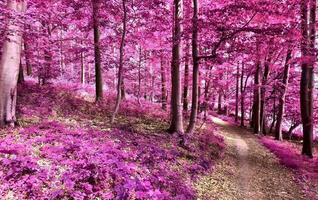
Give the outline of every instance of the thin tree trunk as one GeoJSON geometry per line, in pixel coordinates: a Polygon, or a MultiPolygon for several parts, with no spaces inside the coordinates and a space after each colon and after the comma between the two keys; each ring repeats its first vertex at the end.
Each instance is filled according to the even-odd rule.
{"type": "Polygon", "coordinates": [[[282,124],[285,106],[285,99],[288,86],[289,76],[290,66],[289,62],[291,58],[292,50],[293,49],[289,48],[287,54],[285,63],[284,70],[283,78],[281,95],[279,101],[278,113],[277,117],[277,121],[275,129],[275,139],[278,140],[283,140],[282,131],[282,124]]]}
{"type": "Polygon", "coordinates": [[[239,105],[239,89],[240,75],[239,66],[239,62],[237,65],[237,70],[236,85],[236,99],[235,114],[235,122],[238,122],[239,105]]]}
{"type": "Polygon", "coordinates": [[[302,154],[312,158],[313,156],[312,148],[313,144],[313,98],[314,80],[313,73],[315,61],[314,58],[315,54],[314,52],[315,42],[316,10],[316,0],[310,0],[310,15],[309,28],[307,24],[308,22],[308,4],[306,0],[301,1],[301,22],[302,36],[301,51],[303,57],[310,56],[312,60],[308,64],[307,61],[303,61],[302,68],[300,90],[301,114],[302,121],[303,127],[303,143],[302,154]],[[309,36],[308,33],[308,28],[309,30],[309,36]]]}
{"type": "Polygon", "coordinates": [[[96,96],[96,101],[98,101],[102,99],[103,97],[103,83],[102,79],[101,62],[100,42],[99,23],[99,14],[100,4],[100,0],[92,0],[93,6],[93,19],[94,39],[94,46],[95,66],[95,76],[96,96]]]}
{"type": "Polygon", "coordinates": [[[272,123],[269,131],[271,134],[274,127],[275,123],[277,119],[276,118],[276,97],[275,86],[274,84],[274,88],[273,91],[274,89],[273,93],[274,97],[273,102],[273,109],[272,120],[273,118],[272,123]]]}
{"type": "Polygon", "coordinates": [[[139,105],[141,105],[140,96],[141,98],[141,74],[142,58],[142,49],[140,45],[139,50],[139,58],[138,73],[138,94],[137,96],[139,105]]]}
{"type": "Polygon", "coordinates": [[[24,83],[25,79],[24,78],[24,73],[23,68],[22,61],[20,61],[19,68],[18,83],[20,84],[24,83]]]}
{"type": "MultiPolygon", "coordinates": [[[[0,64],[0,122],[0,126],[4,126],[5,124],[9,124],[10,126],[14,126],[16,119],[16,109],[17,87],[19,69],[19,65],[21,60],[21,54],[22,38],[20,33],[22,29],[20,24],[15,23],[17,19],[9,18],[7,25],[7,30],[10,30],[10,34],[7,33],[7,40],[4,41],[2,48],[2,52],[0,64]]],[[[10,0],[6,3],[8,8],[14,10],[19,13],[24,13],[26,6],[26,2],[24,1],[10,0]]]]}
{"type": "Polygon", "coordinates": [[[222,93],[219,89],[218,96],[218,114],[222,114],[222,93]]]}
{"type": "MultiPolygon", "coordinates": [[[[260,113],[261,105],[261,93],[260,80],[261,64],[259,60],[257,60],[255,75],[254,97],[253,116],[254,120],[253,121],[253,129],[255,134],[259,134],[261,130],[260,131],[261,123],[261,118],[260,113]]],[[[259,44],[257,44],[257,52],[259,52],[259,44]]],[[[259,59],[258,57],[257,59],[259,59]]]]}
{"type": "Polygon", "coordinates": [[[268,79],[270,72],[270,65],[272,53],[270,49],[270,51],[268,57],[265,61],[264,68],[264,72],[262,81],[261,94],[261,101],[260,116],[260,120],[261,126],[260,124],[261,133],[265,135],[266,135],[266,111],[265,107],[266,101],[265,103],[266,97],[266,87],[268,79]]]}
{"type": "Polygon", "coordinates": [[[122,0],[123,12],[124,12],[123,21],[123,27],[121,40],[120,49],[119,70],[118,68],[118,70],[117,95],[115,109],[112,116],[111,121],[111,123],[113,123],[118,112],[120,104],[121,101],[124,96],[122,96],[123,94],[123,87],[124,89],[123,82],[123,74],[124,56],[124,51],[126,35],[127,14],[126,1],[127,0],[122,0]]]}
{"type": "Polygon", "coordinates": [[[292,135],[293,131],[301,124],[295,123],[297,124],[293,124],[289,129],[287,135],[288,135],[290,140],[292,139],[292,135]]]}
{"type": "Polygon", "coordinates": [[[244,105],[245,101],[245,92],[243,84],[244,80],[244,62],[242,62],[241,78],[240,82],[241,92],[241,122],[240,124],[243,128],[245,125],[244,126],[245,115],[245,109],[244,105]]]}
{"type": "Polygon", "coordinates": [[[30,57],[30,55],[27,42],[27,40],[25,37],[24,42],[24,47],[25,57],[26,67],[27,75],[30,76],[32,75],[32,67],[30,61],[29,55],[30,57]]]}
{"type": "Polygon", "coordinates": [[[85,77],[86,71],[85,67],[84,52],[82,52],[80,53],[81,67],[81,84],[84,85],[85,85],[86,81],[86,75],[85,77]]]}
{"type": "Polygon", "coordinates": [[[181,51],[180,52],[181,43],[182,27],[181,22],[183,13],[182,12],[182,5],[183,1],[181,0],[174,0],[174,17],[173,38],[172,61],[172,75],[171,79],[172,81],[171,104],[171,121],[170,126],[168,131],[172,133],[175,132],[184,132],[183,127],[182,105],[181,100],[182,100],[181,93],[180,63],[181,51]]]}
{"type": "Polygon", "coordinates": [[[188,44],[187,45],[186,51],[185,64],[184,80],[183,97],[183,110],[187,112],[188,110],[188,100],[189,84],[189,55],[190,57],[189,52],[190,48],[188,44]]]}
{"type": "Polygon", "coordinates": [[[161,71],[161,89],[162,89],[161,93],[162,93],[161,95],[162,109],[165,110],[167,109],[167,97],[166,80],[166,70],[165,70],[163,58],[161,56],[161,61],[160,65],[161,71]]]}
{"type": "Polygon", "coordinates": [[[198,2],[197,0],[193,0],[193,15],[192,24],[193,22],[192,31],[193,29],[192,36],[192,48],[193,66],[193,70],[192,91],[192,104],[191,108],[190,121],[187,129],[187,133],[191,133],[194,131],[197,118],[198,108],[198,100],[199,74],[199,70],[198,49],[198,2]]]}

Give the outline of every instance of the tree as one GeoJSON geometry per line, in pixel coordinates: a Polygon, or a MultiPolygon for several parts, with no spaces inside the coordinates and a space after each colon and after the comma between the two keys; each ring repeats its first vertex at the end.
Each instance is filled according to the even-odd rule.
{"type": "Polygon", "coordinates": [[[198,100],[199,80],[199,69],[198,48],[198,0],[193,0],[193,15],[192,24],[193,22],[192,29],[192,53],[193,63],[192,92],[192,101],[190,119],[189,125],[187,129],[187,133],[191,133],[194,131],[197,118],[198,108],[198,100]]]}
{"type": "Polygon", "coordinates": [[[100,4],[100,0],[92,0],[93,14],[93,19],[94,39],[94,46],[95,66],[95,77],[96,97],[96,101],[98,101],[102,99],[103,97],[103,83],[102,78],[101,61],[100,42],[99,22],[99,14],[100,4]]]}
{"type": "Polygon", "coordinates": [[[314,78],[314,74],[315,54],[314,47],[315,49],[316,19],[316,0],[310,0],[310,13],[309,26],[308,23],[308,0],[303,0],[301,3],[301,28],[302,32],[301,47],[301,51],[303,59],[301,68],[302,68],[301,76],[300,91],[301,115],[302,119],[303,131],[303,143],[302,154],[312,158],[313,156],[312,148],[313,138],[313,100],[314,78]]]}
{"type": "Polygon", "coordinates": [[[180,69],[181,47],[181,43],[182,27],[181,22],[183,13],[182,12],[182,6],[183,0],[174,0],[173,16],[174,16],[173,30],[172,59],[171,66],[172,64],[171,82],[172,80],[171,99],[171,119],[170,126],[168,130],[170,132],[184,132],[183,127],[182,105],[181,100],[182,100],[181,89],[181,80],[180,69]]]}
{"type": "Polygon", "coordinates": [[[281,94],[281,95],[279,99],[279,104],[278,109],[277,120],[275,130],[275,139],[278,140],[283,140],[282,133],[282,125],[283,117],[285,109],[285,99],[288,86],[289,76],[290,66],[290,62],[289,64],[292,55],[292,51],[290,47],[287,52],[287,54],[284,68],[282,85],[281,94]]]}
{"type": "Polygon", "coordinates": [[[112,116],[111,123],[113,123],[115,119],[115,117],[118,112],[120,104],[121,101],[124,96],[123,95],[124,86],[122,85],[124,84],[123,80],[123,76],[124,58],[124,51],[126,35],[127,21],[127,13],[126,0],[122,0],[123,15],[123,19],[122,20],[123,26],[120,45],[120,50],[119,57],[120,55],[119,62],[118,74],[117,89],[117,93],[115,109],[112,116]]]}
{"type": "Polygon", "coordinates": [[[26,1],[18,0],[10,0],[6,3],[8,8],[15,12],[14,15],[9,17],[7,24],[7,37],[4,42],[2,49],[2,54],[0,64],[0,126],[4,126],[5,124],[9,124],[10,126],[14,126],[16,119],[16,108],[17,88],[18,76],[19,72],[19,68],[21,60],[22,33],[22,24],[17,23],[15,17],[19,17],[20,14],[25,12],[26,6],[26,1]]]}
{"type": "Polygon", "coordinates": [[[188,100],[189,84],[189,56],[190,56],[189,54],[190,48],[189,44],[187,44],[185,60],[185,65],[184,76],[184,80],[183,97],[183,110],[187,112],[188,110],[188,100]]]}
{"type": "MultiPolygon", "coordinates": [[[[255,74],[254,85],[254,96],[253,111],[253,115],[252,120],[253,130],[255,134],[259,134],[261,130],[261,118],[260,114],[261,108],[261,90],[260,83],[261,85],[260,79],[261,65],[259,55],[258,53],[257,57],[255,74]]],[[[259,52],[259,43],[257,40],[257,52],[259,52]]]]}

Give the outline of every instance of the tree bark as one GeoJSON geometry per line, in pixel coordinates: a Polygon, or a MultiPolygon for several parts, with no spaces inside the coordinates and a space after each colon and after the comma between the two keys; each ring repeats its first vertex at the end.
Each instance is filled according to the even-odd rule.
{"type": "Polygon", "coordinates": [[[293,49],[289,48],[287,54],[284,68],[284,72],[283,77],[281,95],[279,101],[278,113],[277,117],[277,121],[275,129],[275,139],[278,140],[283,140],[282,131],[282,124],[285,106],[285,99],[288,86],[289,76],[290,66],[289,62],[291,58],[292,54],[292,50],[293,49]]]}
{"type": "Polygon", "coordinates": [[[19,68],[18,83],[21,84],[25,81],[24,76],[24,72],[23,68],[22,61],[20,61],[19,68]]]}
{"type": "MultiPolygon", "coordinates": [[[[261,117],[260,115],[261,93],[260,80],[261,64],[259,60],[259,58],[256,59],[258,59],[256,64],[255,79],[254,97],[253,114],[253,130],[255,134],[259,134],[261,130],[260,129],[261,124],[260,117],[261,117]]],[[[257,53],[259,50],[259,44],[257,44],[257,53]]]]}
{"type": "Polygon", "coordinates": [[[270,50],[268,57],[265,62],[264,69],[263,77],[262,81],[261,94],[261,100],[260,117],[260,129],[262,134],[266,135],[266,119],[265,121],[266,115],[265,103],[266,97],[266,87],[268,79],[270,72],[270,65],[272,53],[270,50]]]}
{"type": "Polygon", "coordinates": [[[96,101],[103,99],[103,83],[102,79],[101,62],[100,42],[99,22],[99,18],[100,0],[92,0],[93,8],[93,19],[94,39],[94,46],[95,66],[95,77],[96,97],[96,101]]]}
{"type": "Polygon", "coordinates": [[[84,52],[82,52],[80,53],[81,67],[81,84],[84,85],[85,85],[86,81],[86,75],[85,77],[86,71],[85,67],[84,52]]]}
{"type": "Polygon", "coordinates": [[[189,50],[190,48],[188,44],[186,50],[185,65],[184,80],[183,97],[183,110],[187,112],[188,110],[188,101],[189,85],[189,55],[190,57],[189,52],[189,50]]]}
{"type": "Polygon", "coordinates": [[[120,52],[119,57],[120,55],[119,62],[118,76],[117,89],[117,95],[115,109],[112,116],[111,121],[111,123],[113,123],[118,112],[120,104],[121,101],[124,96],[123,95],[124,86],[123,85],[123,74],[124,56],[124,51],[126,35],[127,15],[126,0],[122,0],[123,12],[124,16],[123,17],[123,28],[122,32],[120,48],[120,52]]]}
{"type": "Polygon", "coordinates": [[[32,67],[30,61],[30,53],[29,51],[26,36],[23,41],[25,42],[23,42],[24,46],[25,57],[26,67],[27,75],[30,76],[32,75],[32,67]]]}
{"type": "Polygon", "coordinates": [[[171,76],[172,83],[171,106],[171,121],[170,126],[168,131],[172,133],[175,132],[179,132],[184,133],[183,126],[182,106],[181,99],[182,99],[181,94],[180,68],[181,46],[182,24],[181,26],[182,14],[182,0],[174,0],[174,15],[173,38],[172,61],[172,74],[171,72],[172,78],[171,76]]]}
{"type": "Polygon", "coordinates": [[[222,114],[222,93],[219,89],[218,96],[218,112],[217,110],[218,114],[222,114]]]}
{"type": "MultiPolygon", "coordinates": [[[[7,32],[7,40],[5,40],[2,48],[2,52],[0,64],[0,122],[0,126],[4,126],[5,124],[9,124],[10,126],[14,126],[16,119],[16,109],[17,87],[18,78],[20,59],[21,61],[21,54],[22,38],[21,33],[22,29],[22,25],[16,23],[17,19],[9,18],[7,25],[7,31],[11,31],[10,34],[7,32]]],[[[7,7],[19,13],[24,13],[26,6],[26,2],[21,0],[8,0],[7,3],[7,7]]]]}
{"type": "Polygon", "coordinates": [[[240,75],[239,66],[239,62],[237,65],[237,70],[236,85],[236,98],[235,113],[235,122],[238,122],[239,105],[239,89],[240,75]]]}
{"type": "Polygon", "coordinates": [[[192,103],[191,108],[190,121],[187,129],[187,133],[191,133],[194,131],[196,122],[197,121],[198,105],[199,75],[199,69],[198,48],[198,2],[197,0],[193,0],[193,9],[192,30],[192,48],[193,66],[192,95],[192,103]]]}
{"type": "Polygon", "coordinates": [[[140,96],[141,98],[141,74],[142,58],[142,49],[140,45],[139,50],[139,58],[138,73],[138,94],[137,96],[139,105],[141,105],[140,96]]]}
{"type": "Polygon", "coordinates": [[[304,0],[301,3],[301,25],[302,33],[301,52],[304,59],[302,62],[302,67],[300,88],[300,92],[301,114],[303,129],[303,143],[302,154],[312,158],[313,156],[312,148],[313,144],[313,99],[314,79],[314,75],[313,71],[315,62],[315,55],[314,51],[315,47],[315,38],[316,14],[316,0],[310,0],[310,13],[309,28],[307,24],[308,22],[308,1],[304,0]],[[306,60],[310,56],[310,63],[306,60]],[[309,30],[309,35],[307,34],[309,30]]]}
{"type": "Polygon", "coordinates": [[[167,109],[167,97],[166,80],[166,70],[165,70],[163,58],[161,56],[160,70],[161,68],[161,95],[162,109],[165,110],[167,109]]]}
{"type": "Polygon", "coordinates": [[[244,62],[242,62],[241,78],[240,82],[241,96],[241,124],[240,122],[241,127],[244,127],[245,126],[244,122],[245,118],[245,109],[244,105],[245,101],[245,90],[243,85],[244,83],[244,62]]]}

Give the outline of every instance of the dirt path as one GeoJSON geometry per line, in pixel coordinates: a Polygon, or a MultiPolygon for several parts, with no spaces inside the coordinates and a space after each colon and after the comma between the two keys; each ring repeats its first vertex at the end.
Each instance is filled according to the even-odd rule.
{"type": "Polygon", "coordinates": [[[220,128],[219,132],[225,139],[227,146],[225,152],[224,158],[217,164],[215,169],[211,175],[202,177],[196,185],[199,192],[199,199],[206,200],[212,199],[221,200],[292,200],[301,200],[306,199],[301,190],[295,182],[293,176],[292,172],[280,165],[274,155],[271,153],[258,142],[256,137],[244,129],[234,126],[214,117],[213,120],[220,128]]]}

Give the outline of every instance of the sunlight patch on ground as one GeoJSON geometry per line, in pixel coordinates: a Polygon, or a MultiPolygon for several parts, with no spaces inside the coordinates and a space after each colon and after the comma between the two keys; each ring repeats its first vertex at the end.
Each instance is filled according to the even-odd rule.
{"type": "Polygon", "coordinates": [[[231,125],[227,122],[222,120],[222,119],[212,116],[211,117],[212,121],[217,124],[222,126],[229,125],[231,125]]]}

